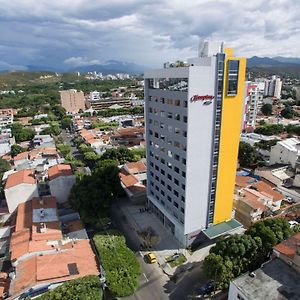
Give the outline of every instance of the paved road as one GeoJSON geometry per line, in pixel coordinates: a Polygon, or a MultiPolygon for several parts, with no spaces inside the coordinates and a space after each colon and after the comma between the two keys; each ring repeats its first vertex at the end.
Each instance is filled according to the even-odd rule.
{"type": "Polygon", "coordinates": [[[134,295],[123,299],[130,300],[166,300],[164,299],[179,300],[190,299],[189,296],[195,293],[195,290],[205,283],[206,279],[201,268],[202,263],[190,263],[190,270],[186,271],[178,276],[177,278],[170,278],[162,272],[162,269],[156,264],[149,264],[144,261],[143,256],[144,253],[139,251],[140,242],[136,233],[117,205],[112,206],[113,221],[118,230],[123,232],[126,238],[128,246],[135,252],[142,268],[143,273],[140,279],[140,286],[134,295]]]}

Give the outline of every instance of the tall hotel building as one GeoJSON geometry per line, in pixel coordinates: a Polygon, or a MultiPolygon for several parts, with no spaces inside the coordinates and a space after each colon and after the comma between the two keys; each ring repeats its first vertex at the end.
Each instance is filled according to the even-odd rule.
{"type": "Polygon", "coordinates": [[[147,148],[147,164],[148,170],[147,191],[148,205],[161,221],[172,233],[183,246],[191,244],[201,231],[215,228],[215,232],[206,233],[213,235],[222,230],[231,222],[234,189],[244,92],[246,59],[234,57],[232,48],[223,49],[223,45],[205,42],[199,49],[199,54],[197,58],[189,59],[187,63],[165,64],[164,69],[145,71],[145,105],[147,148]],[[224,223],[223,229],[214,225],[224,223]]]}

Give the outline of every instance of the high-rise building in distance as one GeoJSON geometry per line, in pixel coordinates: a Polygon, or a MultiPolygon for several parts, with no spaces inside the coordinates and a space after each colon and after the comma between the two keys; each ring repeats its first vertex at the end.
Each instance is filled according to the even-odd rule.
{"type": "Polygon", "coordinates": [[[66,109],[67,113],[78,113],[80,109],[81,110],[85,110],[86,104],[86,100],[82,91],[78,91],[75,89],[69,89],[71,90],[66,90],[60,91],[61,102],[61,106],[66,109]]]}
{"type": "Polygon", "coordinates": [[[245,73],[246,59],[234,57],[232,48],[223,48],[223,44],[214,44],[206,42],[199,48],[199,56],[186,62],[166,63],[165,68],[157,70],[150,70],[145,72],[145,107],[147,150],[147,196],[149,206],[165,226],[169,229],[182,245],[186,246],[192,243],[201,231],[207,230],[217,224],[231,220],[235,178],[245,83],[245,73]]]}

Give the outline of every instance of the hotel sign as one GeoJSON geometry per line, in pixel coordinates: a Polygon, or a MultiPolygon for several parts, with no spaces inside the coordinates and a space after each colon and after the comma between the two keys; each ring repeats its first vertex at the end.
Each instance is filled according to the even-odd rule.
{"type": "Polygon", "coordinates": [[[206,105],[211,103],[214,98],[214,96],[210,95],[195,95],[190,98],[190,102],[194,102],[203,101],[203,104],[207,104],[206,105]]]}

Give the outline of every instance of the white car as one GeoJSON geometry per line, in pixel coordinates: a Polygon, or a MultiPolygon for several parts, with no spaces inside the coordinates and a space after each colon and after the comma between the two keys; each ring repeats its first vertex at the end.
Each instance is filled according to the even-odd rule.
{"type": "Polygon", "coordinates": [[[292,228],[297,225],[300,224],[296,221],[289,221],[290,228],[292,228]]]}

